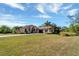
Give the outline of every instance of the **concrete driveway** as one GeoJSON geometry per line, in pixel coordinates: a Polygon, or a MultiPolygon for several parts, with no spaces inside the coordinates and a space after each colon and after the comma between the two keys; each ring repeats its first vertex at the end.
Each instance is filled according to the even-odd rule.
{"type": "Polygon", "coordinates": [[[7,37],[18,36],[30,35],[34,35],[37,34],[35,35],[39,34],[37,33],[33,34],[0,34],[0,37],[7,37]]]}

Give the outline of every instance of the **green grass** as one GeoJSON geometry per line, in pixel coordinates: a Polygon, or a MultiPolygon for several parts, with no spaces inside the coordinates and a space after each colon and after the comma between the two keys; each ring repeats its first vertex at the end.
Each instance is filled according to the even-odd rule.
{"type": "Polygon", "coordinates": [[[79,36],[64,37],[58,35],[46,34],[38,34],[36,35],[28,35],[13,37],[8,37],[0,38],[0,55],[3,56],[26,56],[24,55],[29,56],[49,56],[56,55],[54,56],[63,55],[69,56],[68,55],[72,56],[73,54],[73,56],[77,55],[75,56],[79,55],[79,36]]]}

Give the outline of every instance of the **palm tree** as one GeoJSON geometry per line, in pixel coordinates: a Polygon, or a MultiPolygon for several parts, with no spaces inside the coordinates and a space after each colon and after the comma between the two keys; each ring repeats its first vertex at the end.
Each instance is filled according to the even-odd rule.
{"type": "Polygon", "coordinates": [[[51,26],[51,22],[47,21],[42,25],[47,26],[51,26]]]}

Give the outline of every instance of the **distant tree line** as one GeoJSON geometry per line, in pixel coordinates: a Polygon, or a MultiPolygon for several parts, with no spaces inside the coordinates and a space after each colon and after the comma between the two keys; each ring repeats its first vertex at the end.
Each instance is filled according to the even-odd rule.
{"type": "MultiPolygon", "coordinates": [[[[15,34],[19,33],[19,29],[22,28],[20,26],[16,26],[12,28],[9,27],[5,25],[4,25],[0,27],[0,33],[6,34],[7,33],[15,33],[15,34]]],[[[51,32],[54,34],[58,34],[60,31],[60,27],[59,27],[55,24],[48,21],[47,21],[42,25],[40,26],[52,26],[54,30],[51,32]]],[[[34,31],[34,28],[31,28],[33,29],[29,29],[32,31],[34,31]]],[[[27,33],[28,33],[28,32],[27,31],[27,33]]]]}

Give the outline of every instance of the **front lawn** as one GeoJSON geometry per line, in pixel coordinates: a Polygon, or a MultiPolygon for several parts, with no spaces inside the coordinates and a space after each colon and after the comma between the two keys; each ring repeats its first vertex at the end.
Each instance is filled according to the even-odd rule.
{"type": "Polygon", "coordinates": [[[70,56],[73,55],[79,55],[79,36],[77,36],[63,37],[58,35],[48,34],[39,34],[35,35],[26,35],[22,36],[8,37],[1,37],[0,40],[0,55],[2,56],[6,55],[4,56],[34,56],[32,55],[37,56],[35,55],[39,56],[37,55],[44,56],[49,56],[56,55],[54,56],[63,55],[67,55],[65,56],[70,55],[70,56]]]}

